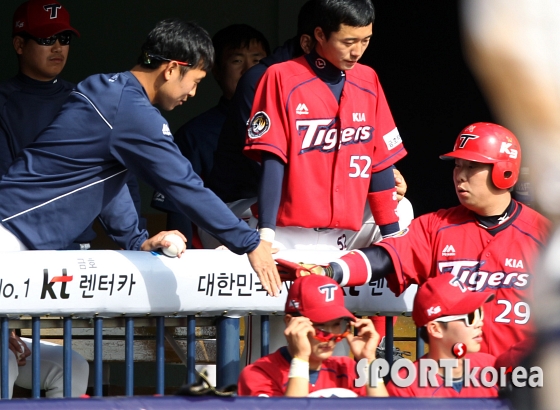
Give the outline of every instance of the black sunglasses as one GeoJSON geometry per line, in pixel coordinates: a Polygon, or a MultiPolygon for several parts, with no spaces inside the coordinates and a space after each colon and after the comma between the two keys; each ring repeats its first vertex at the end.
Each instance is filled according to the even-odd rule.
{"type": "Polygon", "coordinates": [[[38,44],[44,46],[51,46],[55,44],[57,39],[61,45],[69,45],[71,40],[72,32],[70,31],[66,31],[57,34],[53,36],[45,38],[38,38],[24,32],[21,36],[27,39],[32,39],[38,44]]]}
{"type": "Polygon", "coordinates": [[[187,67],[193,67],[193,64],[191,63],[170,59],[159,55],[151,54],[145,52],[144,55],[144,63],[147,64],[151,64],[151,60],[158,60],[162,61],[175,62],[179,65],[187,67]]]}

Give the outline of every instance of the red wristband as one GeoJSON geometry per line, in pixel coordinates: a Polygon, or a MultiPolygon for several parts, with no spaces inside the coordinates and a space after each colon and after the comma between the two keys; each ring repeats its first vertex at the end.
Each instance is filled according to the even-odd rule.
{"type": "Polygon", "coordinates": [[[396,192],[396,188],[392,188],[387,190],[368,193],[368,202],[370,206],[372,214],[377,225],[388,225],[399,221],[399,218],[397,214],[397,206],[398,204],[396,192]]]}

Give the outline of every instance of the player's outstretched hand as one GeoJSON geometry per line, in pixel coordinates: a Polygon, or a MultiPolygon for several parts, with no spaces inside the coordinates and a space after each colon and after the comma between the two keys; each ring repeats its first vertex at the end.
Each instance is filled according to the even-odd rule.
{"type": "Polygon", "coordinates": [[[264,289],[272,296],[278,296],[281,288],[281,281],[273,258],[271,252],[272,248],[272,244],[269,242],[261,240],[257,248],[247,254],[252,267],[257,274],[264,289]]]}
{"type": "Polygon", "coordinates": [[[357,335],[350,333],[346,337],[353,355],[358,361],[366,357],[369,363],[375,359],[376,351],[380,341],[380,336],[377,332],[371,320],[367,318],[362,319],[358,319],[354,322],[351,323],[357,331],[357,335]]]}
{"type": "Polygon", "coordinates": [[[141,251],[151,251],[156,250],[162,248],[166,248],[172,245],[170,241],[163,239],[170,234],[174,234],[180,237],[184,241],[182,249],[179,249],[177,253],[177,257],[181,257],[184,252],[186,248],[186,243],[187,239],[182,233],[176,230],[170,231],[162,231],[148,239],[141,245],[141,251]]]}
{"type": "Polygon", "coordinates": [[[311,346],[308,335],[314,335],[315,333],[311,320],[302,316],[292,317],[289,322],[284,332],[290,353],[295,357],[302,360],[308,361],[311,354],[311,346]]]}
{"type": "Polygon", "coordinates": [[[400,201],[403,199],[407,190],[407,186],[406,182],[404,178],[398,169],[395,168],[393,169],[394,173],[395,183],[397,194],[397,200],[400,201]]]}

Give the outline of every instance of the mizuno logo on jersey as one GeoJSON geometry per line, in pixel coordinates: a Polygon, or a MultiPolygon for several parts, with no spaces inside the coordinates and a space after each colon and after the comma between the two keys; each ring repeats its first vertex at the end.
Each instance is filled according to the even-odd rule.
{"type": "Polygon", "coordinates": [[[346,145],[360,143],[364,143],[371,140],[373,135],[373,127],[369,126],[365,126],[356,128],[351,127],[340,130],[335,127],[336,119],[317,119],[313,120],[296,120],[296,128],[300,137],[303,133],[303,137],[300,154],[313,150],[320,150],[324,152],[330,152],[340,148],[342,145],[346,145]]]}
{"type": "Polygon", "coordinates": [[[172,135],[168,125],[167,123],[164,123],[162,127],[162,133],[165,135],[170,136],[172,135]]]}
{"type": "Polygon", "coordinates": [[[456,252],[453,246],[454,245],[446,245],[443,250],[442,252],[442,256],[455,256],[456,252]]]}
{"type": "Polygon", "coordinates": [[[309,113],[309,111],[307,107],[304,103],[299,103],[296,109],[296,114],[301,115],[308,115],[309,113]]]}
{"type": "Polygon", "coordinates": [[[157,202],[164,202],[165,200],[165,195],[159,192],[155,192],[152,199],[157,202]]]}
{"type": "Polygon", "coordinates": [[[494,289],[506,289],[510,288],[519,289],[525,289],[529,287],[531,276],[529,273],[511,272],[506,273],[501,271],[495,272],[488,272],[480,270],[480,265],[479,261],[461,260],[456,261],[449,261],[439,262],[438,266],[440,273],[451,273],[471,291],[482,291],[487,288],[494,289]]]}

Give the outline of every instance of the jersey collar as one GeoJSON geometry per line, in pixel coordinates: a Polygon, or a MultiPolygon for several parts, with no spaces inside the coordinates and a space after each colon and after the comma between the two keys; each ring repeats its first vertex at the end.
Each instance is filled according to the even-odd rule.
{"type": "Polygon", "coordinates": [[[305,57],[308,63],[316,75],[322,80],[327,83],[333,84],[337,84],[345,78],[344,72],[339,69],[327,60],[320,56],[315,49],[310,52],[312,53],[305,55],[305,57]]]}
{"type": "Polygon", "coordinates": [[[512,199],[510,203],[506,209],[502,214],[493,216],[483,216],[475,214],[475,217],[479,226],[487,230],[490,234],[495,235],[505,229],[513,223],[519,214],[521,210],[521,205],[516,201],[512,199]]]}

